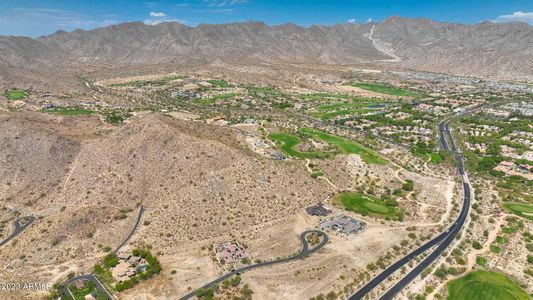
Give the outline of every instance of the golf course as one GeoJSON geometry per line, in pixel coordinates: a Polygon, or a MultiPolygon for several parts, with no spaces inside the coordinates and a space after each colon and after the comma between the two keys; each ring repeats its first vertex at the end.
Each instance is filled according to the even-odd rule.
{"type": "MultiPolygon", "coordinates": [[[[385,164],[387,161],[374,151],[363,146],[351,140],[324,132],[310,128],[300,128],[299,132],[302,136],[316,139],[333,145],[337,148],[339,152],[347,154],[359,154],[363,160],[368,163],[379,164],[385,164]]],[[[271,141],[275,142],[282,152],[289,156],[299,158],[314,158],[321,159],[330,157],[334,154],[333,152],[311,151],[299,151],[294,148],[301,143],[301,139],[294,135],[286,133],[272,133],[267,136],[271,141]]]]}
{"type": "Polygon", "coordinates": [[[17,89],[9,89],[11,90],[7,90],[5,93],[6,98],[10,100],[20,100],[25,99],[28,95],[28,93],[26,91],[17,89]]]}
{"type": "Polygon", "coordinates": [[[533,205],[523,203],[513,202],[505,202],[503,205],[506,209],[521,217],[525,218],[531,221],[533,221],[533,205]]]}
{"type": "Polygon", "coordinates": [[[304,152],[294,149],[297,145],[301,143],[301,140],[297,137],[293,135],[285,133],[272,133],[268,135],[268,139],[269,139],[277,144],[281,151],[288,155],[292,157],[301,158],[316,158],[320,159],[325,158],[331,156],[330,153],[314,151],[312,152],[304,152]]]}
{"type": "Polygon", "coordinates": [[[321,105],[314,108],[309,114],[315,117],[319,118],[324,121],[332,119],[340,116],[353,115],[359,115],[370,111],[377,110],[382,107],[386,106],[388,103],[384,102],[380,99],[360,98],[355,98],[348,102],[335,102],[321,105]]]}
{"type": "Polygon", "coordinates": [[[346,83],[346,85],[350,85],[356,87],[366,90],[389,95],[404,97],[416,97],[420,96],[417,93],[398,88],[391,86],[374,83],[366,83],[362,82],[354,83],[349,82],[351,83],[346,83]]]}
{"type": "Polygon", "coordinates": [[[448,283],[448,300],[522,300],[530,299],[529,295],[517,284],[502,274],[483,270],[478,270],[469,273],[462,277],[454,280],[448,283]]]}
{"type": "Polygon", "coordinates": [[[324,132],[310,128],[300,128],[299,132],[304,135],[321,140],[328,143],[335,145],[340,151],[346,154],[356,154],[360,155],[363,160],[368,163],[377,164],[386,164],[386,160],[374,151],[364,146],[349,139],[337,136],[324,132]]]}
{"type": "Polygon", "coordinates": [[[336,196],[335,201],[343,206],[346,210],[355,212],[364,215],[371,215],[381,217],[396,217],[398,214],[398,209],[393,201],[388,202],[372,196],[356,192],[342,192],[336,196]]]}

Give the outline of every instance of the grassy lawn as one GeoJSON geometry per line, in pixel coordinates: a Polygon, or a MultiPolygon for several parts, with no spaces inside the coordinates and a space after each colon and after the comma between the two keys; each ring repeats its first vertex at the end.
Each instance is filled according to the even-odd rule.
{"type": "Polygon", "coordinates": [[[48,109],[43,109],[42,111],[47,113],[61,115],[91,115],[95,113],[96,113],[96,111],[84,109],[76,108],[46,108],[48,109]]]}
{"type": "Polygon", "coordinates": [[[26,91],[17,89],[10,89],[12,90],[7,90],[5,93],[6,98],[9,100],[20,100],[25,99],[28,95],[26,91]]]}
{"type": "Polygon", "coordinates": [[[342,192],[336,196],[336,201],[341,204],[346,210],[351,211],[365,215],[371,215],[383,217],[395,217],[398,213],[398,209],[394,205],[389,205],[384,201],[370,195],[365,195],[360,193],[354,192],[342,192]]]}
{"type": "Polygon", "coordinates": [[[478,270],[469,273],[466,275],[450,282],[447,287],[448,291],[448,300],[513,300],[530,299],[527,293],[517,284],[509,279],[504,275],[499,273],[482,270],[478,270]]]}
{"type": "Polygon", "coordinates": [[[533,221],[533,205],[526,204],[522,203],[512,202],[505,202],[503,205],[506,209],[521,217],[525,218],[531,221],[533,221]]]}
{"type": "Polygon", "coordinates": [[[268,139],[269,139],[276,143],[281,150],[287,155],[292,157],[303,158],[318,158],[320,159],[330,157],[332,153],[320,152],[303,152],[293,149],[302,141],[297,137],[289,134],[283,133],[272,133],[268,135],[268,139]]]}
{"type": "Polygon", "coordinates": [[[316,138],[328,143],[335,145],[338,149],[344,153],[352,154],[356,154],[360,155],[363,160],[368,163],[379,164],[386,164],[386,160],[374,151],[346,138],[341,137],[330,134],[317,130],[310,128],[300,128],[300,133],[316,138]]]}
{"type": "Polygon", "coordinates": [[[330,100],[331,99],[347,99],[351,98],[351,96],[347,94],[326,93],[313,93],[311,94],[303,94],[299,95],[299,98],[303,100],[310,101],[320,101],[326,99],[330,100]]]}
{"type": "Polygon", "coordinates": [[[354,83],[350,82],[345,84],[357,87],[366,90],[389,95],[407,97],[418,97],[419,95],[417,93],[398,88],[391,86],[384,85],[373,83],[362,83],[364,82],[354,83]]]}

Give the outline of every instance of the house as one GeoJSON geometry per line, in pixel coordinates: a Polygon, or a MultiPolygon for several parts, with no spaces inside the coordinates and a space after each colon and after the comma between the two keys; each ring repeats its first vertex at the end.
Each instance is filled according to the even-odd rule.
{"type": "Polygon", "coordinates": [[[341,215],[334,218],[328,221],[322,222],[319,226],[320,230],[324,231],[331,230],[349,235],[352,234],[356,234],[366,228],[366,224],[358,221],[352,218],[345,215],[341,215]]]}
{"type": "Polygon", "coordinates": [[[317,216],[326,216],[332,212],[332,210],[328,207],[326,206],[322,203],[317,203],[316,205],[309,207],[306,208],[306,212],[310,215],[317,216]]]}
{"type": "Polygon", "coordinates": [[[500,164],[501,166],[509,168],[513,168],[515,164],[513,162],[509,161],[502,161],[500,164]]]}
{"type": "Polygon", "coordinates": [[[123,252],[124,253],[119,253],[117,256],[117,258],[124,261],[128,261],[131,257],[132,256],[131,253],[123,252]]]}
{"type": "Polygon", "coordinates": [[[236,242],[226,242],[219,245],[216,249],[215,253],[219,261],[224,261],[224,263],[235,263],[240,261],[243,259],[248,257],[243,247],[236,242]]]}
{"type": "Polygon", "coordinates": [[[96,298],[91,294],[89,294],[85,296],[84,299],[85,300],[96,300],[96,298]]]}
{"type": "Polygon", "coordinates": [[[81,279],[74,282],[74,284],[75,288],[79,290],[85,288],[87,284],[87,280],[81,279]]]}
{"type": "Polygon", "coordinates": [[[129,258],[127,262],[131,265],[134,266],[138,265],[141,261],[141,258],[136,256],[133,256],[129,258]]]}

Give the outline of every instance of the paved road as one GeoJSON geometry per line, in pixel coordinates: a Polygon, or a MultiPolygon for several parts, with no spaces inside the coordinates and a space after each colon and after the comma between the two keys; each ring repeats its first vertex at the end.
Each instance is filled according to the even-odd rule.
{"type": "MultiPolygon", "coordinates": [[[[318,230],[309,230],[302,232],[299,238],[302,243],[302,250],[297,254],[293,256],[287,258],[276,260],[264,262],[246,266],[226,274],[200,287],[206,289],[216,284],[218,284],[231,277],[235,275],[239,275],[247,271],[258,268],[278,264],[285,263],[305,258],[306,257],[317,251],[327,244],[329,238],[326,233],[318,230]],[[312,233],[316,233],[322,236],[322,241],[316,246],[310,249],[307,241],[306,236],[312,233]]],[[[189,299],[194,296],[194,290],[188,294],[179,299],[181,300],[189,299]]]]}
{"type": "Polygon", "coordinates": [[[9,236],[5,239],[1,241],[0,242],[0,246],[2,246],[6,244],[11,240],[14,238],[29,226],[36,220],[35,216],[28,216],[17,219],[13,223],[15,228],[11,235],[9,236]]]}
{"type": "Polygon", "coordinates": [[[457,219],[448,229],[413,251],[390,266],[364,286],[348,299],[353,300],[361,299],[391,275],[405,265],[414,258],[433,247],[438,247],[431,253],[420,263],[383,295],[380,299],[386,300],[391,299],[435,261],[452,242],[461,229],[468,215],[470,205],[471,195],[470,186],[464,170],[463,160],[462,156],[458,151],[449,127],[449,119],[442,121],[439,125],[439,138],[441,149],[447,151],[453,151],[457,164],[456,168],[463,181],[464,199],[461,211],[457,219]]]}
{"type": "Polygon", "coordinates": [[[144,207],[145,206],[141,204],[139,208],[136,221],[130,233],[126,237],[121,244],[117,246],[117,248],[112,252],[114,253],[118,252],[131,238],[137,229],[140,224],[141,219],[145,209],[144,207]]]}

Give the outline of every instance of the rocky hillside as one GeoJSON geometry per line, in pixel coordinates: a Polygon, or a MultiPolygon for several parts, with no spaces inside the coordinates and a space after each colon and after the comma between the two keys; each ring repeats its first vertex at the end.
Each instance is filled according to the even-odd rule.
{"type": "Polygon", "coordinates": [[[78,30],[71,32],[59,31],[51,35],[34,39],[19,37],[0,37],[0,82],[11,82],[15,78],[22,82],[42,81],[46,74],[57,76],[70,76],[81,73],[85,70],[119,66],[137,66],[159,64],[169,64],[209,63],[216,61],[250,64],[264,62],[291,62],[348,65],[363,63],[377,64],[392,67],[468,75],[525,78],[531,79],[533,75],[533,48],[533,27],[524,23],[495,24],[488,22],[472,25],[441,23],[425,19],[411,19],[392,17],[381,23],[357,24],[344,24],[329,26],[313,26],[306,28],[292,24],[272,26],[257,22],[236,23],[190,27],[177,23],[163,23],[156,25],[146,25],[140,22],[125,23],[88,31],[78,30]]]}
{"type": "Polygon", "coordinates": [[[533,77],[533,47],[533,27],[525,23],[519,23],[497,24],[489,22],[480,23],[473,26],[436,22],[426,19],[409,19],[393,17],[380,24],[376,24],[373,38],[387,43],[402,60],[401,66],[418,70],[473,75],[507,77],[533,77]]]}

